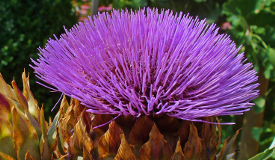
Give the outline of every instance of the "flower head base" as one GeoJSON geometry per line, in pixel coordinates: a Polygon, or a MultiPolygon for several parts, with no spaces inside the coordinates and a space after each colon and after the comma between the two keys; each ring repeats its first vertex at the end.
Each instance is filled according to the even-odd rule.
{"type": "Polygon", "coordinates": [[[40,57],[37,61],[33,60],[34,66],[32,66],[40,79],[52,86],[54,90],[62,92],[67,95],[80,100],[82,104],[88,107],[90,112],[98,114],[132,115],[138,117],[142,115],[167,115],[190,121],[200,121],[201,117],[231,115],[239,115],[248,110],[253,104],[248,102],[257,97],[258,93],[255,89],[258,85],[256,73],[251,63],[244,63],[244,54],[237,54],[240,48],[236,48],[236,44],[227,35],[219,34],[214,24],[208,26],[205,20],[199,20],[180,13],[174,14],[170,11],[163,11],[159,14],[157,9],[147,9],[136,11],[114,11],[110,14],[104,13],[77,25],[55,40],[50,39],[44,50],[40,48],[40,57]]]}

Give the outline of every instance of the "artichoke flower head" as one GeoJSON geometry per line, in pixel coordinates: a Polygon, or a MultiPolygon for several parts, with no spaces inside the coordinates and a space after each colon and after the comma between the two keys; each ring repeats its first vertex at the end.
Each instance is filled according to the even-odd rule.
{"type": "Polygon", "coordinates": [[[33,159],[37,160],[62,159],[76,159],[81,158],[86,160],[97,159],[147,160],[151,159],[162,160],[223,160],[239,131],[232,138],[229,142],[225,141],[222,150],[218,152],[221,141],[221,127],[217,116],[230,115],[239,115],[248,110],[254,104],[249,102],[258,96],[258,86],[256,73],[252,68],[252,64],[245,62],[244,53],[238,54],[240,47],[236,49],[236,45],[227,35],[219,34],[214,24],[208,26],[205,20],[194,19],[188,15],[168,11],[147,8],[136,11],[119,11],[113,10],[111,14],[103,13],[93,17],[83,23],[79,23],[58,38],[50,39],[44,48],[39,48],[40,56],[31,66],[35,71],[37,77],[46,83],[42,85],[71,97],[69,104],[64,95],[57,115],[53,120],[45,121],[43,107],[40,109],[30,90],[28,79],[23,72],[23,94],[13,80],[12,87],[8,85],[0,74],[0,122],[0,159],[33,159]]]}
{"type": "Polygon", "coordinates": [[[202,121],[203,117],[231,115],[239,115],[248,110],[253,104],[249,102],[258,96],[258,91],[254,89],[258,86],[256,73],[251,63],[245,63],[244,53],[238,54],[240,47],[236,49],[236,44],[230,40],[229,35],[219,34],[214,24],[208,26],[205,20],[194,19],[182,13],[174,13],[168,10],[159,12],[155,9],[146,8],[135,11],[119,11],[113,10],[111,14],[103,13],[91,18],[84,23],[77,24],[58,39],[50,39],[44,49],[40,48],[40,58],[33,61],[33,68],[39,78],[51,86],[53,90],[58,91],[78,100],[93,114],[107,114],[139,117],[143,115],[153,116],[165,115],[188,121],[202,121]]]}

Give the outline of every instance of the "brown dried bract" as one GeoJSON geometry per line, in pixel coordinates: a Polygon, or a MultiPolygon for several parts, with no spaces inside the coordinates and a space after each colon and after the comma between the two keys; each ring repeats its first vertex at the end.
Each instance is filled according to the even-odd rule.
{"type": "Polygon", "coordinates": [[[140,146],[147,142],[149,139],[149,134],[151,130],[154,123],[150,118],[146,116],[143,116],[139,118],[133,127],[130,133],[130,143],[131,145],[135,145],[140,146]]]}
{"type": "Polygon", "coordinates": [[[119,148],[121,142],[120,137],[121,134],[123,134],[123,132],[120,128],[116,123],[117,122],[113,121],[109,124],[109,128],[106,133],[102,136],[101,137],[98,144],[98,150],[100,158],[103,158],[109,156],[114,156],[116,155],[119,148]]]}
{"type": "Polygon", "coordinates": [[[154,124],[150,133],[150,137],[149,141],[142,146],[139,153],[138,159],[141,160],[148,160],[155,159],[162,160],[171,159],[171,158],[173,155],[173,151],[171,147],[164,138],[164,137],[159,131],[156,125],[154,124]]]}
{"type": "Polygon", "coordinates": [[[198,132],[196,127],[195,127],[193,123],[191,123],[190,126],[190,131],[188,140],[185,145],[184,152],[185,158],[188,160],[193,159],[191,160],[199,159],[197,160],[203,159],[206,152],[205,147],[204,141],[198,136],[198,132]]]}
{"type": "Polygon", "coordinates": [[[175,151],[175,152],[172,159],[175,160],[185,160],[185,156],[184,156],[180,142],[180,138],[177,143],[177,145],[175,151]]]}
{"type": "Polygon", "coordinates": [[[136,160],[135,155],[134,155],[132,150],[127,141],[124,135],[125,134],[121,134],[120,136],[121,140],[121,143],[116,156],[115,159],[116,160],[136,160]]]}

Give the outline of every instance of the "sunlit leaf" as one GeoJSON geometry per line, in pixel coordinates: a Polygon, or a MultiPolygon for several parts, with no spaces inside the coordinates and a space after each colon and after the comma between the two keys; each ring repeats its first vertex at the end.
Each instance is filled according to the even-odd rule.
{"type": "Polygon", "coordinates": [[[275,148],[271,148],[273,149],[267,149],[263,152],[260,153],[249,159],[250,160],[266,160],[271,157],[274,152],[275,152],[275,148]]]}

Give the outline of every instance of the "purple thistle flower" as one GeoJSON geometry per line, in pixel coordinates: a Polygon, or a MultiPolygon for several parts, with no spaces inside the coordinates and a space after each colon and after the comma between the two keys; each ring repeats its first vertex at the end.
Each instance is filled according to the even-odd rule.
{"type": "Polygon", "coordinates": [[[167,115],[185,120],[196,121],[203,121],[199,118],[211,116],[239,115],[248,110],[254,104],[249,102],[258,96],[258,90],[254,90],[258,86],[256,73],[251,63],[245,63],[244,53],[238,54],[240,47],[236,49],[236,44],[230,40],[229,35],[219,34],[214,24],[208,26],[205,20],[194,19],[189,16],[179,12],[174,15],[172,11],[163,11],[159,14],[157,9],[149,9],[136,11],[119,11],[113,10],[112,14],[103,13],[82,23],[78,23],[69,31],[65,29],[66,33],[62,35],[60,39],[49,40],[44,49],[39,48],[40,58],[33,62],[33,67],[38,78],[54,87],[53,90],[59,91],[71,97],[78,99],[84,105],[88,107],[88,111],[97,114],[132,115],[138,117],[142,115],[167,115]]]}

